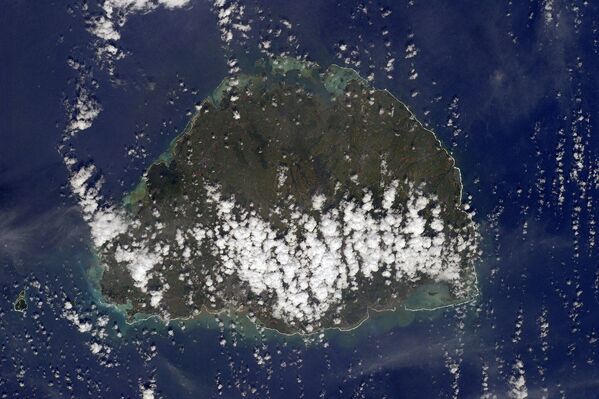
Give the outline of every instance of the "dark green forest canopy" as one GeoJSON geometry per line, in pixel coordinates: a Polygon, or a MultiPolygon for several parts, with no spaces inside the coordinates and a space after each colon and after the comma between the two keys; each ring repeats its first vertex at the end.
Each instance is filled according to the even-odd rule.
{"type": "MultiPolygon", "coordinates": [[[[432,301],[437,307],[470,300],[475,291],[476,226],[461,207],[462,180],[453,160],[433,133],[423,127],[405,106],[386,91],[374,89],[352,70],[333,66],[325,70],[316,65],[291,59],[279,59],[259,64],[253,73],[225,80],[201,106],[184,133],[174,141],[167,152],[147,170],[138,187],[124,201],[131,222],[127,231],[104,245],[100,251],[106,267],[102,280],[102,293],[113,302],[128,305],[128,313],[158,314],[166,318],[195,316],[203,310],[212,312],[228,310],[251,315],[267,326],[288,333],[307,333],[329,327],[351,328],[367,317],[368,309],[390,309],[401,305],[416,289],[431,284],[444,284],[448,290],[442,301],[432,301]]],[[[432,306],[422,299],[422,307],[432,306]]]]}

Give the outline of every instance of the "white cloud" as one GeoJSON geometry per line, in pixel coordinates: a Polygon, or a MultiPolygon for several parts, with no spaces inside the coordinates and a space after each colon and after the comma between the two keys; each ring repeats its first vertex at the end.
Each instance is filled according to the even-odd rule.
{"type": "Polygon", "coordinates": [[[68,320],[76,326],[79,332],[83,333],[87,333],[91,331],[93,326],[90,322],[85,320],[84,318],[80,316],[69,301],[66,301],[63,308],[62,313],[62,317],[68,320]]]}
{"type": "Polygon", "coordinates": [[[119,30],[125,23],[128,15],[134,13],[149,12],[160,6],[170,9],[180,8],[189,4],[189,0],[106,0],[102,5],[102,15],[91,19],[88,30],[95,36],[106,41],[117,41],[121,38],[119,30]]]}
{"type": "MultiPolygon", "coordinates": [[[[399,183],[395,181],[385,188],[382,199],[382,209],[375,209],[372,194],[367,192],[361,202],[344,200],[335,208],[322,211],[327,199],[323,194],[312,197],[312,210],[307,212],[293,211],[292,220],[287,221],[290,228],[283,238],[279,238],[280,233],[266,220],[239,205],[234,198],[221,198],[218,187],[206,187],[219,216],[218,226],[196,226],[189,232],[177,232],[176,243],[186,261],[191,257],[191,250],[185,246],[185,237],[195,237],[198,242],[205,242],[208,237],[223,263],[219,276],[214,276],[217,282],[234,274],[247,284],[256,295],[266,293],[274,298],[272,315],[286,321],[317,322],[326,312],[341,302],[344,290],[357,288],[359,279],[372,279],[376,274],[397,281],[416,281],[424,276],[440,281],[457,282],[460,278],[462,251],[471,251],[474,244],[460,238],[452,243],[447,236],[448,227],[439,216],[440,209],[434,198],[428,198],[416,189],[412,190],[404,211],[394,208],[399,183]],[[427,220],[421,215],[424,208],[430,208],[433,216],[427,220]]],[[[100,192],[102,184],[92,164],[76,169],[77,159],[65,157],[65,164],[71,172],[70,185],[79,202],[97,248],[112,244],[116,237],[133,226],[120,210],[104,202],[100,192]]],[[[162,6],[171,10],[189,5],[189,0],[107,0],[102,3],[102,14],[90,20],[88,30],[102,42],[97,45],[98,56],[112,61],[122,54],[115,43],[121,38],[119,31],[130,14],[148,12],[162,6]]],[[[150,296],[150,306],[159,307],[164,291],[146,291],[154,269],[163,262],[169,251],[169,245],[151,245],[145,241],[126,246],[116,245],[114,255],[117,262],[123,263],[131,275],[136,287],[150,296]]],[[[103,109],[90,92],[83,73],[77,87],[77,98],[69,107],[70,120],[66,130],[71,134],[89,128],[103,109]]],[[[245,35],[251,27],[243,22],[244,6],[236,1],[214,0],[214,6],[222,39],[227,46],[236,34],[245,35]]],[[[288,171],[281,168],[278,175],[278,188],[284,185],[288,171]]],[[[406,49],[406,58],[413,58],[419,50],[411,43],[406,49]]],[[[206,291],[214,290],[213,281],[209,276],[206,280],[206,291]]],[[[152,389],[144,389],[143,397],[154,398],[152,389]]],[[[70,318],[78,322],[78,318],[67,310],[70,318]]],[[[81,322],[80,331],[89,327],[81,322]]],[[[356,176],[351,180],[359,184],[356,176]]]]}
{"type": "Polygon", "coordinates": [[[94,342],[90,344],[90,351],[94,354],[98,354],[102,349],[104,347],[100,344],[96,342],[94,342]]]}
{"type": "Polygon", "coordinates": [[[272,311],[273,316],[288,321],[317,322],[331,307],[341,302],[343,290],[357,287],[358,276],[371,280],[377,273],[399,281],[416,281],[423,276],[440,281],[456,282],[460,277],[462,257],[459,252],[474,244],[461,242],[457,246],[446,238],[444,223],[439,217],[440,208],[414,188],[405,213],[391,209],[399,182],[393,182],[385,191],[383,197],[383,209],[374,209],[372,194],[367,192],[361,202],[342,201],[339,206],[324,213],[320,212],[326,197],[319,195],[313,198],[313,209],[319,216],[294,211],[288,224],[289,230],[283,238],[277,239],[277,232],[269,223],[250,211],[245,210],[231,198],[223,199],[217,186],[207,186],[207,192],[217,211],[220,224],[210,232],[215,236],[215,245],[221,260],[223,276],[235,274],[257,295],[265,293],[275,299],[272,311]],[[431,208],[433,216],[427,220],[420,214],[427,206],[431,208]]]}
{"type": "Polygon", "coordinates": [[[158,307],[163,297],[163,292],[161,291],[153,291],[150,293],[151,297],[150,302],[151,306],[155,307],[156,308],[158,307]]]}
{"type": "Polygon", "coordinates": [[[517,359],[515,363],[512,368],[512,375],[509,380],[509,384],[511,388],[509,392],[509,397],[516,399],[524,399],[528,397],[528,392],[526,384],[524,364],[521,359],[517,359]]]}
{"type": "Polygon", "coordinates": [[[326,197],[322,194],[317,194],[319,195],[315,195],[312,199],[312,205],[313,209],[320,211],[326,201],[326,197]]]}
{"type": "MultiPolygon", "coordinates": [[[[159,255],[148,250],[144,245],[137,248],[124,249],[122,246],[117,246],[115,253],[115,261],[125,263],[134,281],[135,286],[146,292],[149,279],[149,273],[154,267],[162,262],[162,257],[159,255]]],[[[157,307],[157,303],[160,301],[161,297],[156,297],[152,296],[152,305],[157,307]]]]}
{"type": "MultiPolygon", "coordinates": [[[[204,280],[207,295],[218,294],[216,287],[232,275],[246,283],[254,294],[267,296],[273,299],[271,315],[293,325],[298,322],[316,324],[328,311],[341,303],[344,291],[357,289],[360,281],[383,278],[388,282],[415,282],[424,277],[459,286],[464,254],[471,255],[476,249],[474,239],[467,241],[460,235],[456,238],[448,234],[451,230],[440,217],[441,209],[435,198],[426,196],[419,190],[410,185],[410,195],[404,206],[396,206],[397,180],[383,188],[382,206],[376,209],[373,193],[366,191],[360,201],[344,199],[335,207],[322,211],[327,199],[323,194],[312,197],[312,209],[302,212],[292,203],[288,204],[291,214],[284,222],[289,228],[284,235],[254,211],[243,208],[233,197],[223,198],[217,186],[205,185],[209,203],[216,211],[217,223],[211,227],[197,224],[188,230],[177,229],[172,242],[155,241],[151,237],[125,244],[115,242],[116,237],[132,229],[149,227],[127,220],[123,214],[111,206],[103,205],[100,193],[101,183],[92,164],[75,169],[76,161],[65,156],[65,163],[73,168],[70,184],[83,210],[84,217],[90,226],[95,246],[99,248],[114,245],[114,256],[130,273],[136,287],[148,295],[151,307],[159,307],[168,284],[161,290],[148,292],[148,280],[156,275],[155,269],[172,253],[181,254],[180,262],[189,262],[192,253],[187,240],[193,237],[196,244],[208,245],[219,259],[218,269],[204,280]]],[[[160,232],[162,223],[157,222],[153,228],[160,232]]],[[[193,256],[201,256],[200,250],[193,250],[193,256]]]]}
{"type": "MultiPolygon", "coordinates": [[[[96,168],[92,165],[86,165],[74,171],[69,180],[73,193],[77,195],[79,204],[82,209],[84,218],[90,226],[92,238],[96,247],[100,247],[120,234],[125,232],[127,228],[127,223],[121,212],[116,210],[114,207],[101,204],[102,198],[99,193],[101,186],[101,179],[93,183],[93,178],[96,173],[96,168]]],[[[65,157],[65,165],[73,165],[73,158],[65,157]]]]}
{"type": "Polygon", "coordinates": [[[96,18],[92,19],[89,29],[90,33],[99,38],[103,40],[110,41],[108,40],[117,41],[120,39],[120,33],[118,32],[114,22],[110,18],[109,16],[103,15],[96,18]]]}
{"type": "Polygon", "coordinates": [[[98,211],[94,214],[90,224],[93,239],[96,247],[100,247],[105,243],[111,240],[118,235],[125,232],[127,228],[127,224],[120,212],[116,211],[112,206],[98,211]]]}
{"type": "Polygon", "coordinates": [[[542,4],[543,12],[546,24],[550,24],[553,22],[554,18],[554,1],[552,0],[544,0],[542,4]]]}
{"type": "Polygon", "coordinates": [[[87,24],[87,30],[98,39],[94,44],[96,51],[96,55],[101,67],[105,68],[110,75],[114,75],[115,69],[115,61],[124,57],[125,53],[116,44],[121,38],[120,30],[124,25],[131,14],[138,13],[147,13],[152,11],[161,6],[167,9],[174,9],[183,7],[189,4],[190,0],[105,0],[101,5],[101,13],[88,19],[87,24]]]}
{"type": "Polygon", "coordinates": [[[142,395],[142,399],[153,399],[155,398],[155,394],[153,389],[151,388],[146,388],[142,387],[141,390],[142,395]]]}
{"type": "Polygon", "coordinates": [[[177,8],[179,8],[185,6],[189,4],[189,0],[161,0],[159,3],[163,5],[164,7],[172,9],[177,8]]]}
{"type": "Polygon", "coordinates": [[[251,26],[243,20],[245,10],[245,6],[236,1],[214,0],[213,4],[218,20],[218,24],[221,34],[221,39],[226,46],[232,42],[235,32],[239,33],[244,37],[246,37],[246,33],[251,30],[251,26]]]}
{"type": "Polygon", "coordinates": [[[73,103],[66,106],[69,114],[69,122],[67,126],[67,133],[72,134],[89,128],[100,113],[102,108],[99,102],[92,96],[90,92],[82,82],[78,82],[76,90],[76,97],[73,103]]]}

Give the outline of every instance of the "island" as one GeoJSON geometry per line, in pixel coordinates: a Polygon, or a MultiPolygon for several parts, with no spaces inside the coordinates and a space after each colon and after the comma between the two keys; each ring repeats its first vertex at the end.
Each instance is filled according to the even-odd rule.
{"type": "Polygon", "coordinates": [[[22,313],[26,311],[27,307],[26,295],[25,290],[21,290],[13,304],[13,309],[18,312],[22,313]]]}
{"type": "Polygon", "coordinates": [[[463,208],[461,173],[434,133],[424,128],[407,107],[385,90],[376,89],[353,70],[333,65],[325,69],[314,63],[292,58],[277,58],[258,62],[251,72],[228,78],[200,105],[185,130],[159,159],[148,167],[136,188],[125,197],[121,206],[128,228],[96,248],[104,268],[100,284],[103,298],[125,310],[131,320],[140,314],[172,319],[226,311],[246,315],[266,327],[287,334],[309,334],[329,328],[352,329],[368,317],[369,311],[391,310],[408,303],[412,309],[448,306],[470,300],[477,294],[474,263],[478,253],[476,224],[463,208]]]}

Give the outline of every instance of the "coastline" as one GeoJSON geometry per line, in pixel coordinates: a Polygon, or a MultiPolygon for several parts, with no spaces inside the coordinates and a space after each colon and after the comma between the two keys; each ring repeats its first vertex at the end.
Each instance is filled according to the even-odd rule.
{"type": "MultiPolygon", "coordinates": [[[[378,309],[368,306],[364,317],[354,325],[347,327],[327,327],[308,333],[298,331],[290,333],[280,331],[275,328],[265,326],[258,317],[254,320],[244,313],[234,309],[226,308],[212,312],[203,305],[199,313],[190,315],[165,319],[159,314],[136,313],[129,318],[127,314],[127,304],[119,305],[106,300],[98,288],[104,268],[95,253],[92,253],[95,264],[91,265],[87,274],[90,279],[90,286],[94,299],[102,306],[110,309],[121,315],[126,326],[138,326],[153,320],[160,325],[166,327],[172,322],[199,322],[208,317],[215,321],[214,316],[224,316],[230,318],[236,316],[242,318],[259,330],[269,331],[280,337],[292,338],[296,337],[301,338],[313,337],[320,333],[335,332],[345,333],[356,330],[363,326],[367,321],[372,320],[372,312],[379,314],[387,313],[391,315],[403,311],[414,313],[429,312],[460,306],[473,302],[480,296],[480,290],[475,283],[474,290],[471,296],[457,302],[444,305],[431,307],[411,308],[404,304],[410,299],[414,292],[404,299],[403,304],[399,304],[389,307],[378,309]]],[[[478,282],[475,272],[475,281],[478,282]]],[[[426,288],[426,285],[418,288],[426,288]]]]}
{"type": "MultiPolygon", "coordinates": [[[[264,329],[273,331],[282,336],[297,336],[304,337],[328,331],[348,332],[358,328],[371,318],[370,310],[378,313],[395,312],[399,309],[411,312],[433,311],[446,308],[458,306],[474,301],[480,294],[478,286],[478,277],[476,272],[475,261],[472,261],[465,276],[472,285],[467,291],[474,291],[466,298],[457,302],[430,307],[411,307],[407,305],[397,304],[389,308],[377,309],[367,306],[365,317],[355,324],[347,327],[329,327],[308,333],[301,332],[285,333],[274,328],[263,326],[258,318],[256,323],[247,315],[232,309],[223,309],[216,311],[210,311],[203,305],[199,313],[187,316],[165,319],[159,314],[135,313],[130,320],[127,316],[127,305],[120,305],[105,301],[99,286],[104,268],[95,252],[96,267],[100,269],[99,275],[94,277],[96,285],[94,289],[96,299],[104,305],[114,309],[124,316],[126,325],[135,325],[151,320],[155,320],[167,326],[170,322],[182,322],[198,320],[206,316],[213,316],[232,313],[243,317],[264,329]],[[469,280],[472,272],[474,280],[469,280]]],[[[395,101],[403,106],[418,126],[432,135],[440,147],[451,161],[452,167],[457,174],[459,186],[459,194],[456,199],[456,203],[462,205],[463,185],[461,170],[456,165],[455,160],[443,145],[441,141],[435,133],[424,126],[406,104],[396,97],[386,89],[372,88],[376,92],[383,92],[387,94],[395,101]]],[[[167,165],[172,158],[173,149],[177,144],[190,130],[196,120],[201,115],[199,110],[194,113],[181,133],[171,140],[167,149],[153,162],[147,167],[146,171],[153,165],[163,163],[167,165]]],[[[144,172],[137,186],[123,197],[122,203],[125,207],[133,205],[144,198],[145,194],[146,177],[144,172]]],[[[278,68],[286,72],[290,70],[297,70],[303,73],[307,71],[318,72],[321,67],[314,62],[305,67],[301,62],[296,62],[290,69],[283,66],[276,65],[280,59],[270,60],[272,69],[278,68]]],[[[346,72],[349,77],[345,84],[352,80],[357,80],[369,84],[355,69],[332,64],[320,72],[326,75],[331,73],[331,69],[336,69],[346,72]]],[[[202,100],[201,104],[208,102],[214,104],[216,93],[225,90],[232,77],[225,77],[213,92],[202,100]]],[[[471,215],[460,207],[459,209],[468,219],[472,220],[471,215]]],[[[402,301],[407,302],[414,292],[402,301]]]]}

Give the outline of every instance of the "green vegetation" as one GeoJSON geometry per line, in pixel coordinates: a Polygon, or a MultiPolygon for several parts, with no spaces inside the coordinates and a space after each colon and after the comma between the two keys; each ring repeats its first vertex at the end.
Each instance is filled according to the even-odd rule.
{"type": "MultiPolygon", "coordinates": [[[[313,208],[313,196],[322,195],[325,199],[323,210],[335,209],[344,201],[363,201],[367,191],[372,193],[374,207],[381,207],[384,188],[399,181],[394,208],[405,209],[415,187],[441,205],[439,217],[445,224],[445,235],[470,244],[474,241],[475,230],[469,217],[461,208],[461,180],[453,160],[432,133],[422,127],[405,106],[387,92],[373,89],[354,70],[333,66],[326,70],[294,59],[279,59],[257,64],[256,71],[233,81],[226,79],[202,105],[183,134],[173,141],[168,151],[149,167],[140,183],[123,201],[133,222],[131,228],[101,249],[102,259],[107,266],[101,282],[103,295],[116,304],[125,304],[131,319],[136,314],[158,313],[166,317],[191,317],[205,311],[215,312],[225,309],[252,315],[268,327],[287,333],[310,331],[311,326],[286,322],[270,312],[276,298],[257,294],[234,274],[222,275],[222,262],[210,241],[197,242],[187,237],[199,226],[219,232],[218,216],[204,186],[218,186],[223,198],[234,197],[236,204],[251,211],[276,228],[276,239],[280,239],[291,229],[294,210],[320,218],[313,208]],[[133,279],[127,264],[118,260],[117,249],[139,248],[140,244],[160,254],[161,263],[154,267],[144,290],[133,279]],[[161,292],[160,305],[152,304],[150,292],[161,292]]],[[[406,300],[415,307],[436,307],[460,302],[472,295],[475,281],[472,265],[473,251],[469,248],[462,253],[460,275],[463,285],[459,292],[423,277],[418,280],[392,281],[377,275],[370,279],[358,277],[357,288],[343,290],[343,304],[327,310],[315,328],[337,327],[348,329],[358,324],[366,317],[369,308],[381,310],[402,306],[406,300]]],[[[422,210],[422,217],[431,218],[432,208],[422,210]]]]}
{"type": "Polygon", "coordinates": [[[24,312],[27,308],[26,294],[25,290],[22,290],[18,295],[13,305],[15,311],[22,312],[24,312]]]}

